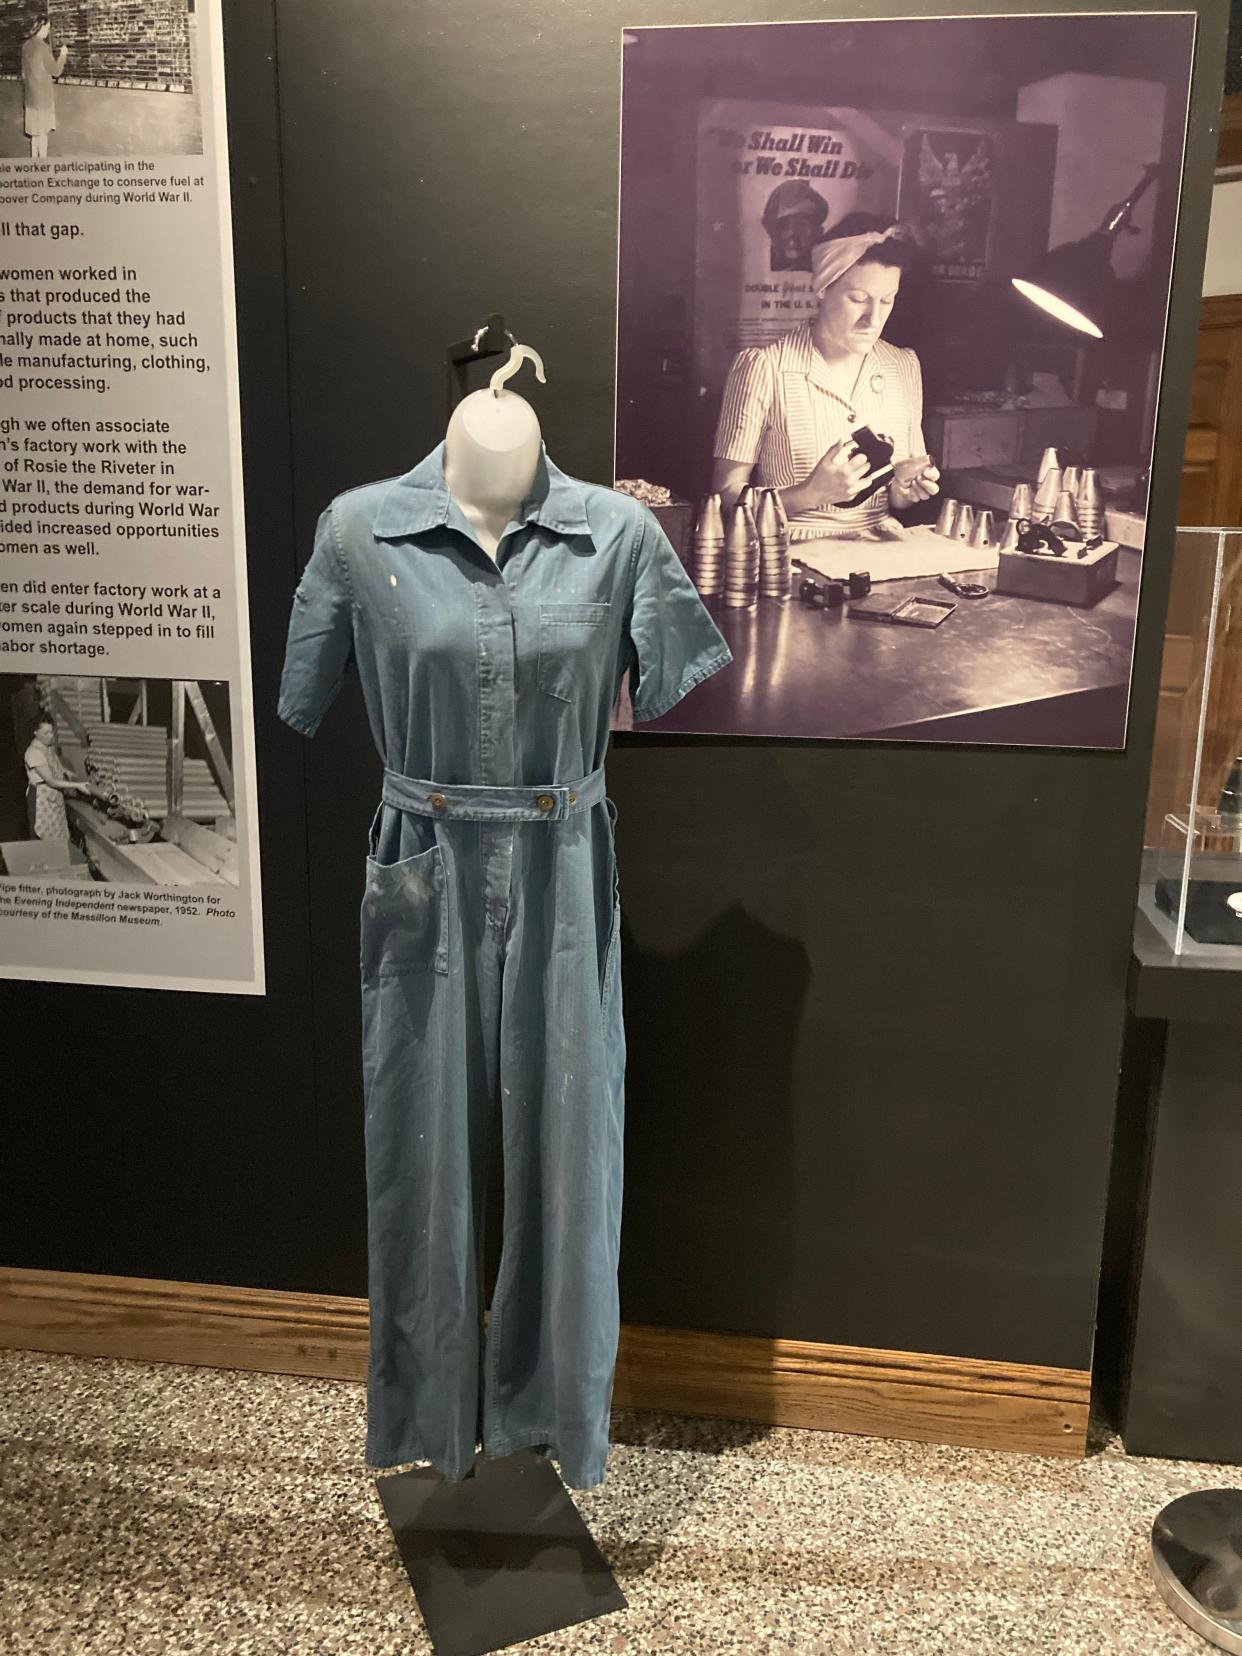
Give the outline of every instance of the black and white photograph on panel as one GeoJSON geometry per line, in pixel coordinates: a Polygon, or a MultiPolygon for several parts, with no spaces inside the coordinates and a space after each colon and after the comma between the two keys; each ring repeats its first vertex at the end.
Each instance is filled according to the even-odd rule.
{"type": "MultiPolygon", "coordinates": [[[[194,0],[0,0],[0,156],[33,158],[201,155],[203,138],[198,82],[194,0]]],[[[86,188],[100,180],[87,173],[65,181],[86,188]]]]}
{"type": "Polygon", "coordinates": [[[224,682],[42,674],[0,676],[0,880],[99,881],[141,886],[230,889],[238,886],[237,834],[233,787],[229,687],[224,682]]]}
{"type": "Polygon", "coordinates": [[[628,28],[623,34],[615,483],[654,510],[731,647],[735,660],[644,731],[1099,748],[1124,747],[1186,127],[1194,13],[1116,12],[628,28]]]}

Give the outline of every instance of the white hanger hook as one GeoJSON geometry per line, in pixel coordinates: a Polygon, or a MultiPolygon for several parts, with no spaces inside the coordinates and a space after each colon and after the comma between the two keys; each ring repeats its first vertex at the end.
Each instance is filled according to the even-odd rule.
{"type": "Polygon", "coordinates": [[[546,376],[541,358],[535,350],[525,345],[515,343],[511,346],[508,361],[491,376],[489,384],[493,395],[498,395],[507,381],[519,371],[524,360],[530,360],[535,369],[539,382],[546,384],[546,376]]]}

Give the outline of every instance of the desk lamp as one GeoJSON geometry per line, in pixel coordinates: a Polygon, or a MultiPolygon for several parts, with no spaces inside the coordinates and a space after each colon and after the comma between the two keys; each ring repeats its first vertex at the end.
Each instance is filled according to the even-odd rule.
{"type": "Polygon", "coordinates": [[[1101,323],[1111,321],[1119,285],[1111,263],[1112,246],[1120,233],[1138,234],[1138,229],[1131,221],[1134,207],[1159,174],[1158,164],[1146,167],[1142,179],[1127,198],[1111,207],[1100,225],[1083,238],[1053,248],[1039,258],[1024,277],[1011,277],[1011,285],[1026,299],[1069,328],[1095,339],[1105,338],[1101,323]]]}

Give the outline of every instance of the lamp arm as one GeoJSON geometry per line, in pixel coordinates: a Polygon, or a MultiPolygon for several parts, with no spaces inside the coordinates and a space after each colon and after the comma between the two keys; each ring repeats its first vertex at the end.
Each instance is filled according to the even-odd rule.
{"type": "Polygon", "coordinates": [[[1158,162],[1147,165],[1141,179],[1129,196],[1109,210],[1100,228],[1100,233],[1110,238],[1116,236],[1123,228],[1137,234],[1137,228],[1130,223],[1133,210],[1143,195],[1155,181],[1161,171],[1158,162]]]}

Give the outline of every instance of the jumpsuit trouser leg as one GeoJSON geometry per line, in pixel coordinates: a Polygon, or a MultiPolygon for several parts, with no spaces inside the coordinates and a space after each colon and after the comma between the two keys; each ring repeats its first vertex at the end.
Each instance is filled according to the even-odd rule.
{"type": "Polygon", "coordinates": [[[549,826],[530,824],[518,828],[513,906],[501,993],[500,1062],[505,1204],[503,1247],[488,1333],[485,1391],[486,1447],[491,1454],[549,1442],[571,1487],[588,1488],[602,1479],[608,1452],[608,1423],[619,1328],[618,1266],[622,1193],[624,1051],[620,1019],[611,807],[601,800],[589,813],[549,826]]]}
{"type": "MultiPolygon", "coordinates": [[[[463,1478],[472,1468],[481,1425],[482,1270],[489,1136],[498,1083],[501,947],[490,931],[482,905],[454,901],[450,886],[480,891],[479,829],[467,821],[437,828],[435,844],[395,862],[370,860],[363,909],[363,1035],[370,1320],[366,1462],[382,1468],[428,1459],[449,1479],[463,1478]],[[402,924],[420,905],[431,911],[426,926],[402,924]]],[[[427,829],[403,816],[392,826],[399,843],[427,829]]]]}
{"type": "Polygon", "coordinates": [[[406,858],[370,861],[363,913],[363,981],[372,1339],[368,1402],[368,1464],[382,1466],[429,1458],[447,1478],[464,1477],[473,1463],[478,1425],[489,1457],[547,1444],[571,1487],[589,1488],[603,1478],[619,1319],[617,1276],[621,1208],[624,1044],[621,1021],[613,810],[599,772],[575,789],[449,789],[448,821],[419,820],[396,839],[425,847],[406,858]],[[488,1130],[499,1089],[505,1201],[501,1260],[486,1339],[480,1348],[482,1230],[487,1186],[488,1130]],[[556,796],[556,821],[533,800],[556,796]]]}

